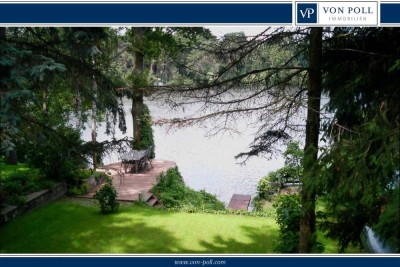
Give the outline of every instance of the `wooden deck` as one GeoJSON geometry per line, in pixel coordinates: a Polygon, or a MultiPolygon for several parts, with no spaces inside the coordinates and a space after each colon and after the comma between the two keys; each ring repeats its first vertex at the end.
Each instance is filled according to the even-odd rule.
{"type": "Polygon", "coordinates": [[[250,204],[251,196],[249,195],[233,194],[233,195],[228,206],[228,209],[239,210],[248,210],[249,204],[250,204]]]}
{"type": "MultiPolygon", "coordinates": [[[[121,163],[116,163],[107,165],[102,168],[105,169],[109,169],[112,175],[113,179],[113,185],[117,191],[118,195],[117,200],[122,201],[138,201],[140,192],[145,196],[149,191],[157,182],[157,177],[161,172],[165,172],[170,168],[176,167],[176,163],[172,161],[162,160],[152,160],[152,164],[153,168],[148,171],[144,173],[125,173],[125,176],[121,183],[117,173],[114,169],[120,169],[121,163]]],[[[81,197],[88,198],[93,198],[94,194],[102,185],[95,187],[89,194],[81,197]]]]}

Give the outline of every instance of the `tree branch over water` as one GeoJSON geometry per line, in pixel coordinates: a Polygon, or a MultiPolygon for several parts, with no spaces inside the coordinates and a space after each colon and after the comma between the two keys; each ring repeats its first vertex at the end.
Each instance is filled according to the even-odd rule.
{"type": "MultiPolygon", "coordinates": [[[[189,86],[185,85],[166,86],[158,87],[154,97],[163,99],[170,108],[176,109],[195,104],[200,105],[197,112],[181,118],[162,118],[155,121],[156,124],[167,124],[171,127],[184,127],[196,125],[203,126],[208,123],[214,128],[214,132],[235,131],[235,122],[240,117],[245,117],[249,125],[255,126],[259,129],[251,147],[251,151],[238,154],[242,156],[273,155],[277,150],[272,148],[281,141],[284,143],[303,129],[306,101],[304,84],[307,79],[308,67],[304,59],[307,48],[304,35],[308,30],[299,28],[290,30],[284,28],[268,29],[249,39],[240,34],[234,34],[226,35],[222,40],[205,44],[208,57],[217,59],[219,70],[213,77],[204,76],[203,82],[189,86]],[[280,133],[266,143],[256,144],[272,133],[280,133]]],[[[205,73],[200,70],[196,73],[205,73]]],[[[192,71],[193,66],[189,66],[192,71]]]]}

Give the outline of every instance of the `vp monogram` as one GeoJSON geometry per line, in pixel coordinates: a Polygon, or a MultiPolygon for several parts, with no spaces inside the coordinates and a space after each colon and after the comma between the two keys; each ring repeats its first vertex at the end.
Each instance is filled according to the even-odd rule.
{"type": "Polygon", "coordinates": [[[315,13],[314,9],[312,8],[307,8],[304,10],[299,10],[301,14],[302,17],[305,18],[307,17],[308,19],[312,16],[311,15],[315,13]]]}
{"type": "Polygon", "coordinates": [[[318,19],[318,7],[317,3],[297,3],[297,23],[302,23],[308,24],[313,23],[311,24],[316,24],[318,19]]]}

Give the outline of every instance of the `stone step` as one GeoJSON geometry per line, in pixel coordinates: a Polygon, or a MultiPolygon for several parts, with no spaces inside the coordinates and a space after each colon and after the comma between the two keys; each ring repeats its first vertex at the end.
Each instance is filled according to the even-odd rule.
{"type": "Polygon", "coordinates": [[[141,201],[146,202],[149,206],[154,207],[162,207],[162,204],[152,193],[148,192],[147,193],[143,193],[141,196],[141,201]]]}
{"type": "Polygon", "coordinates": [[[152,207],[156,205],[157,202],[159,202],[157,198],[153,197],[147,201],[147,204],[152,207]]]}
{"type": "Polygon", "coordinates": [[[155,195],[151,194],[153,193],[144,193],[143,192],[141,201],[146,202],[155,195]]]}

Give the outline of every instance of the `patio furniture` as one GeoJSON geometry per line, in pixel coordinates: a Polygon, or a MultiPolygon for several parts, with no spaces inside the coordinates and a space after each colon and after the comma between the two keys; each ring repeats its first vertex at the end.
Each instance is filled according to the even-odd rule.
{"type": "Polygon", "coordinates": [[[145,154],[143,158],[140,160],[140,164],[139,164],[143,170],[148,170],[152,168],[153,168],[151,161],[151,158],[152,146],[145,150],[145,154]]]}
{"type": "Polygon", "coordinates": [[[138,173],[140,160],[141,161],[144,158],[146,154],[146,150],[132,150],[122,155],[121,156],[121,169],[123,168],[126,174],[128,168],[135,169],[135,173],[138,173]]]}
{"type": "Polygon", "coordinates": [[[119,187],[121,186],[123,181],[125,177],[125,175],[122,171],[122,169],[118,170],[117,172],[119,179],[119,187]]]}
{"type": "Polygon", "coordinates": [[[110,166],[106,167],[102,166],[104,167],[100,167],[97,169],[103,169],[105,173],[109,175],[114,179],[114,177],[119,179],[119,188],[122,184],[124,179],[125,179],[125,175],[122,170],[122,166],[119,168],[115,168],[110,166]]]}

